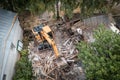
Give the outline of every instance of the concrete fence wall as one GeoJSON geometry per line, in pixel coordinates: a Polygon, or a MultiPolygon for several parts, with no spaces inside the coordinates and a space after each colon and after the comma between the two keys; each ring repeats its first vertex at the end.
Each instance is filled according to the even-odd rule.
{"type": "Polygon", "coordinates": [[[85,26],[90,27],[96,27],[101,24],[105,24],[103,25],[108,26],[109,22],[110,23],[107,15],[99,15],[101,16],[96,16],[86,19],[83,20],[85,26]]]}

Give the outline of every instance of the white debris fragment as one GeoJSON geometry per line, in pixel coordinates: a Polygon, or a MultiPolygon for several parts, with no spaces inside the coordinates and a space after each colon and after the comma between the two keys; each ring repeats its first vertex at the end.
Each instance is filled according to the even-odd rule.
{"type": "Polygon", "coordinates": [[[116,33],[119,34],[120,34],[120,30],[116,28],[114,24],[112,22],[110,25],[111,30],[116,33]]]}
{"type": "Polygon", "coordinates": [[[34,56],[33,61],[39,61],[39,57],[35,57],[34,56]]]}
{"type": "Polygon", "coordinates": [[[77,33],[81,35],[82,35],[82,29],[78,28],[77,29],[77,33]]]}

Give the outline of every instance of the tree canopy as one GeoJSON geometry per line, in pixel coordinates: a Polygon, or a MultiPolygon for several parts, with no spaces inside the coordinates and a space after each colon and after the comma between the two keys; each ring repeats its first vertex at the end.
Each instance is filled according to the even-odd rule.
{"type": "Polygon", "coordinates": [[[93,14],[94,13],[109,13],[114,5],[116,4],[117,6],[120,2],[120,0],[81,0],[81,10],[84,14],[89,15],[93,14]]]}
{"type": "Polygon", "coordinates": [[[28,10],[33,13],[37,13],[42,12],[46,10],[49,4],[49,8],[47,9],[52,9],[51,6],[53,6],[53,2],[56,0],[1,0],[0,7],[10,10],[17,12],[22,12],[20,11],[28,10]]]}
{"type": "Polygon", "coordinates": [[[88,14],[87,15],[97,12],[102,13],[109,12],[111,8],[114,4],[119,4],[120,2],[120,0],[0,0],[1,4],[0,2],[0,7],[10,10],[18,12],[25,10],[28,10],[33,13],[40,13],[46,10],[46,9],[49,10],[54,10],[54,9],[56,2],[60,1],[61,3],[61,7],[62,5],[61,9],[65,11],[66,14],[72,14],[71,11],[72,13],[73,9],[78,8],[76,7],[80,6],[82,12],[80,13],[84,14],[88,14]]]}
{"type": "Polygon", "coordinates": [[[112,32],[113,31],[107,30],[103,27],[100,27],[96,32],[95,30],[95,35],[94,35],[96,40],[94,41],[96,42],[91,43],[87,43],[83,42],[79,43],[79,45],[77,47],[80,53],[79,52],[79,57],[82,61],[84,66],[87,79],[88,80],[120,80],[120,66],[119,68],[120,62],[120,35],[117,34],[112,32]]]}

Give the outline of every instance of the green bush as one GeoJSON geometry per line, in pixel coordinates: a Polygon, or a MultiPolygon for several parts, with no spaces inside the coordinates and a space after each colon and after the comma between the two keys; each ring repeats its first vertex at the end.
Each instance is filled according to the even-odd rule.
{"type": "Polygon", "coordinates": [[[27,55],[28,51],[26,50],[24,50],[19,53],[21,53],[21,57],[19,61],[17,61],[15,69],[15,74],[13,78],[13,80],[32,80],[32,66],[30,61],[29,61],[27,56],[28,54],[27,55]]]}
{"type": "Polygon", "coordinates": [[[94,36],[96,40],[94,41],[96,42],[91,43],[87,43],[83,42],[79,43],[77,47],[80,53],[79,54],[79,58],[82,60],[84,67],[87,79],[88,80],[120,80],[120,35],[117,34],[112,32],[113,31],[105,29],[103,26],[101,27],[97,30],[95,31],[94,36]]]}

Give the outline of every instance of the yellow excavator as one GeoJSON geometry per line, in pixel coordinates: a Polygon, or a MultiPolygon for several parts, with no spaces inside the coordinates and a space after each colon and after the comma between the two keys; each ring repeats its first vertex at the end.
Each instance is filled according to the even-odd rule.
{"type": "Polygon", "coordinates": [[[43,47],[45,42],[49,43],[49,44],[53,49],[56,57],[59,57],[60,55],[58,51],[57,47],[53,38],[53,33],[49,26],[47,25],[40,24],[40,25],[33,28],[32,31],[35,36],[36,39],[38,43],[41,43],[39,44],[43,43],[44,44],[38,46],[40,47],[38,48],[43,49],[42,45],[43,47]]]}

